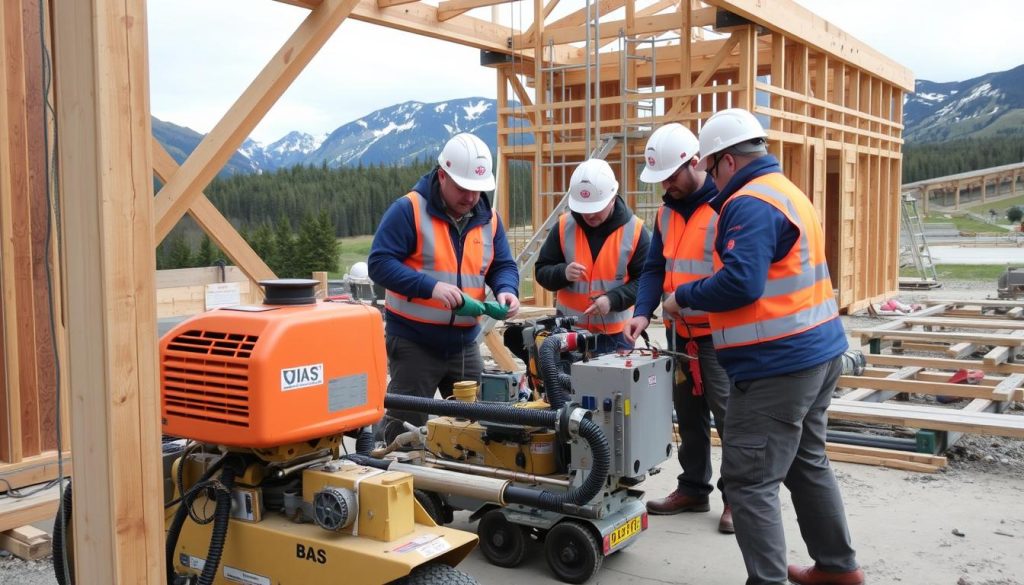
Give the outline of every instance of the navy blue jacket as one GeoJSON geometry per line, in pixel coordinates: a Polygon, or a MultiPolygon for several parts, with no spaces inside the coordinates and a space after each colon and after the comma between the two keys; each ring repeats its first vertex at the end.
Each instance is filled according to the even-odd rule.
{"type": "MultiPolygon", "coordinates": [[[[418,239],[413,208],[404,196],[392,204],[385,213],[375,233],[368,261],[369,276],[376,283],[395,293],[413,298],[429,299],[437,280],[405,265],[403,261],[415,252],[418,239]]],[[[459,327],[428,324],[410,320],[388,311],[386,317],[386,334],[404,338],[417,343],[443,357],[460,353],[467,344],[476,343],[480,327],[459,327]]],[[[491,222],[493,211],[486,195],[482,194],[465,229],[460,234],[456,223],[445,213],[436,168],[420,178],[413,190],[429,199],[428,213],[448,223],[452,245],[461,264],[465,236],[471,228],[491,222]]],[[[494,257],[485,277],[486,284],[497,294],[508,292],[518,296],[519,272],[509,247],[503,225],[499,217],[494,242],[494,257]]]]}
{"type": "MultiPolygon", "coordinates": [[[[633,316],[643,316],[651,320],[655,310],[661,303],[665,276],[664,236],[660,231],[660,226],[655,219],[654,231],[639,287],[633,316]]],[[[679,200],[664,194],[663,199],[664,206],[672,212],[681,214],[687,222],[701,204],[713,200],[718,193],[713,180],[709,174],[700,189],[685,199],[679,200]]]]}
{"type": "MultiPolygon", "coordinates": [[[[742,197],[730,203],[722,214],[722,205],[752,179],[771,173],[781,173],[781,168],[776,158],[768,154],[750,163],[739,171],[713,201],[711,206],[720,212],[715,247],[724,266],[711,277],[677,287],[675,297],[680,306],[713,312],[723,312],[747,305],[762,297],[769,267],[787,255],[799,236],[797,228],[775,207],[754,197],[742,197]]],[[[807,369],[831,360],[846,350],[848,346],[841,320],[835,318],[799,334],[758,344],[754,347],[744,346],[719,350],[718,359],[734,382],[787,374],[807,369]]]]}

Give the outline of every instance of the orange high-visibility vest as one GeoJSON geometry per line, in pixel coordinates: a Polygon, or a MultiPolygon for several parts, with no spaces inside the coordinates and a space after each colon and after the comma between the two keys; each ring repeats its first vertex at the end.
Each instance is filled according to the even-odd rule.
{"type": "MultiPolygon", "coordinates": [[[[497,215],[492,213],[490,222],[470,228],[464,235],[465,241],[460,264],[449,234],[449,224],[442,219],[432,216],[428,210],[429,203],[427,198],[414,191],[405,196],[412,204],[417,234],[416,250],[402,262],[417,272],[429,275],[439,281],[458,286],[465,294],[478,301],[485,301],[485,276],[494,256],[494,238],[497,231],[497,215]]],[[[388,290],[385,296],[386,309],[413,321],[432,324],[471,327],[478,323],[479,317],[456,316],[452,309],[445,308],[440,301],[408,297],[388,290]]]]}
{"type": "MultiPolygon", "coordinates": [[[[811,202],[794,184],[781,173],[772,173],[753,179],[724,204],[723,209],[737,197],[746,196],[757,198],[775,207],[799,230],[799,236],[786,256],[769,267],[766,285],[762,297],[748,305],[731,311],[710,313],[713,339],[716,350],[760,343],[795,335],[838,317],[838,310],[826,261],[825,246],[822,227],[811,202]]],[[[715,271],[722,267],[721,259],[715,255],[715,271]]]]}
{"type": "Polygon", "coordinates": [[[559,218],[559,231],[563,255],[568,262],[578,262],[586,267],[587,279],[574,282],[556,293],[556,308],[566,315],[578,317],[577,325],[593,332],[612,334],[621,333],[632,314],[632,307],[605,315],[584,315],[584,311],[592,304],[594,299],[629,281],[628,264],[636,250],[640,238],[643,222],[635,216],[611,233],[604,242],[596,260],[592,256],[586,235],[579,227],[571,213],[566,213],[559,218]]]}
{"type": "MultiPolygon", "coordinates": [[[[658,223],[663,245],[663,253],[665,260],[665,276],[663,282],[663,301],[681,285],[712,276],[714,270],[716,226],[719,215],[705,202],[698,207],[687,221],[683,215],[662,205],[658,212],[658,223]]],[[[683,338],[695,338],[710,335],[711,329],[707,312],[687,307],[682,308],[683,320],[675,322],[676,333],[683,338]]]]}

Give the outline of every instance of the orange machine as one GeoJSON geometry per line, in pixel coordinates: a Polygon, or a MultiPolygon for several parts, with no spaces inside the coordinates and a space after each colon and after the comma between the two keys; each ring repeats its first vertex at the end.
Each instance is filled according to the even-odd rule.
{"type": "Polygon", "coordinates": [[[268,288],[268,304],[217,309],[186,320],[162,337],[160,349],[162,429],[164,434],[235,447],[266,448],[323,438],[370,424],[382,418],[387,369],[380,312],[365,305],[291,298],[285,285],[285,295],[268,288]]]}

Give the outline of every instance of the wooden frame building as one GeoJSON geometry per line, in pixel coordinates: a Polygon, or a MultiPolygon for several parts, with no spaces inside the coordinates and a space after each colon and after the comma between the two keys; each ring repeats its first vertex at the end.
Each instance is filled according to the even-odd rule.
{"type": "Polygon", "coordinates": [[[788,0],[593,0],[517,0],[541,17],[519,31],[467,12],[509,0],[443,0],[434,5],[412,0],[281,0],[309,10],[308,16],[181,166],[152,138],[149,109],[146,0],[9,0],[0,8],[0,120],[6,131],[0,139],[0,302],[3,335],[0,353],[0,477],[21,484],[51,479],[57,452],[72,447],[75,471],[75,549],[91,551],[74,559],[79,583],[164,583],[158,406],[154,248],[187,212],[250,279],[270,278],[271,272],[202,191],[337,28],[349,18],[482,49],[482,61],[495,68],[499,105],[499,210],[509,213],[510,165],[524,163],[533,168],[530,211],[534,227],[543,222],[566,186],[565,171],[606,142],[605,157],[618,164],[629,202],[646,215],[654,209],[656,197],[635,186],[638,155],[651,128],[668,121],[682,121],[695,130],[713,111],[730,106],[750,107],[767,121],[771,145],[790,177],[810,195],[825,222],[829,256],[840,305],[850,311],[896,290],[902,95],[913,88],[912,73],[788,0]],[[154,198],[153,176],[164,183],[154,198]]]}

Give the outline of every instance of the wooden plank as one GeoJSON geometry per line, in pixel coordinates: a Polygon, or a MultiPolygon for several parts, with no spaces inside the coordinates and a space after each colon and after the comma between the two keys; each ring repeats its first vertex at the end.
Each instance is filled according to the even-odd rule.
{"type": "Polygon", "coordinates": [[[982,361],[987,365],[997,365],[1008,361],[1011,354],[1010,348],[1006,347],[995,347],[985,354],[982,361]]]}
{"type": "MultiPolygon", "coordinates": [[[[878,389],[859,387],[843,396],[844,399],[853,401],[870,399],[880,394],[878,389]]],[[[905,366],[899,370],[886,375],[886,379],[900,380],[909,379],[915,377],[923,368],[919,366],[905,366]]],[[[884,399],[876,400],[881,401],[884,399]]]]}
{"type": "Polygon", "coordinates": [[[195,199],[215,176],[332,34],[348,16],[359,0],[324,0],[322,4],[312,11],[217,124],[205,137],[159,192],[154,203],[156,243],[160,243],[189,208],[195,199]]]}
{"type": "Polygon", "coordinates": [[[1024,373],[1024,364],[1005,363],[996,365],[986,364],[980,361],[927,357],[869,354],[865,354],[866,361],[871,365],[892,366],[901,367],[911,365],[920,365],[927,368],[956,370],[961,368],[974,369],[979,369],[988,373],[1005,374],[1024,373]]]}
{"type": "Polygon", "coordinates": [[[1008,299],[1004,300],[988,299],[983,300],[943,299],[930,299],[926,302],[930,304],[944,304],[953,307],[973,307],[996,308],[1024,308],[1024,301],[1012,300],[1008,299]]]}
{"type": "Polygon", "coordinates": [[[946,356],[952,359],[962,359],[974,353],[978,349],[976,344],[963,342],[950,345],[945,351],[946,356]]]}
{"type": "Polygon", "coordinates": [[[55,486],[22,498],[15,499],[11,498],[0,499],[0,532],[26,525],[43,520],[53,518],[58,508],[59,493],[59,487],[55,486]]]}
{"type": "MultiPolygon", "coordinates": [[[[966,398],[982,398],[994,400],[999,400],[999,395],[995,394],[993,387],[946,383],[916,380],[906,380],[857,376],[840,376],[837,387],[852,388],[869,388],[877,390],[885,390],[900,393],[911,393],[932,395],[951,396],[966,398]]],[[[1016,389],[1009,389],[1010,400],[1017,400],[1024,396],[1024,390],[1016,389]]]]}
{"type": "Polygon", "coordinates": [[[249,280],[243,271],[234,266],[225,266],[222,279],[220,267],[183,268],[179,269],[168,269],[156,271],[155,285],[157,289],[165,289],[196,286],[224,282],[245,282],[249,280]]]}
{"type": "Polygon", "coordinates": [[[853,330],[852,334],[869,339],[891,339],[937,341],[946,341],[950,342],[959,341],[989,345],[1005,345],[1013,347],[1020,347],[1024,342],[1024,338],[1007,335],[955,332],[898,331],[892,331],[865,329],[853,330]]]}
{"type": "Polygon", "coordinates": [[[896,459],[891,459],[882,457],[842,452],[833,452],[827,448],[826,452],[830,460],[835,461],[865,464],[900,470],[930,473],[937,473],[943,466],[934,465],[896,459]]]}
{"type": "MultiPolygon", "coordinates": [[[[154,291],[153,186],[148,86],[146,0],[82,0],[52,3],[54,25],[60,184],[64,192],[65,294],[69,355],[71,437],[76,466],[73,547],[90,553],[75,555],[76,582],[118,585],[165,583],[163,485],[160,457],[160,435],[157,378],[157,335],[154,291]]],[[[56,488],[46,510],[51,517],[56,507],[56,488]]],[[[39,517],[17,522],[18,527],[39,517]]]]}
{"type": "MultiPolygon", "coordinates": [[[[0,466],[0,476],[4,481],[0,483],[0,494],[11,488],[16,489],[27,486],[44,483],[57,478],[60,471],[56,454],[51,452],[25,459],[19,462],[0,466]]],[[[72,477],[72,460],[70,454],[66,452],[63,459],[63,471],[64,477],[72,477]]]]}
{"type": "Polygon", "coordinates": [[[770,3],[759,0],[707,0],[707,4],[717,6],[767,27],[856,66],[898,86],[907,91],[914,91],[914,77],[911,71],[791,0],[774,0],[770,3]]]}
{"type": "MultiPolygon", "coordinates": [[[[0,433],[0,461],[20,460],[20,445],[13,444],[20,436],[20,420],[15,414],[19,412],[18,401],[17,337],[13,319],[6,317],[17,313],[16,300],[12,286],[0,286],[0,369],[0,423],[4,424],[6,430],[0,433]]],[[[5,128],[5,134],[0,137],[0,265],[0,283],[14,282],[13,246],[14,242],[12,203],[17,192],[12,183],[12,153],[6,131],[10,124],[8,115],[17,108],[12,105],[9,109],[8,82],[5,71],[0,70],[0,127],[5,128]]],[[[7,43],[0,39],[0,63],[6,64],[15,57],[8,54],[7,43]]],[[[6,19],[4,10],[0,8],[0,36],[6,38],[6,19]]]]}
{"type": "Polygon", "coordinates": [[[443,0],[437,4],[437,20],[442,22],[450,19],[472,9],[481,7],[490,6],[511,2],[513,0],[443,0]]]}
{"type": "Polygon", "coordinates": [[[828,411],[829,418],[896,425],[935,430],[941,430],[1024,438],[1024,417],[1001,414],[963,412],[955,410],[935,407],[853,402],[840,399],[833,399],[828,411]]]}
{"type": "Polygon", "coordinates": [[[1020,399],[1013,397],[1020,394],[1019,388],[1024,380],[1024,374],[1018,373],[1009,376],[994,388],[993,393],[995,400],[1006,401],[1020,399]]]}
{"type": "Polygon", "coordinates": [[[502,370],[510,372],[514,372],[520,369],[510,351],[505,347],[502,339],[497,331],[493,330],[484,335],[484,341],[490,352],[492,357],[502,370]]]}
{"type": "Polygon", "coordinates": [[[1018,320],[994,319],[974,319],[939,317],[920,317],[914,316],[901,319],[905,323],[912,325],[953,328],[962,329],[997,329],[1024,330],[1024,321],[1018,320]]]}
{"type": "Polygon", "coordinates": [[[28,560],[38,560],[50,556],[52,549],[52,539],[48,533],[30,525],[20,527],[0,532],[0,549],[5,549],[21,559],[28,560]]]}

